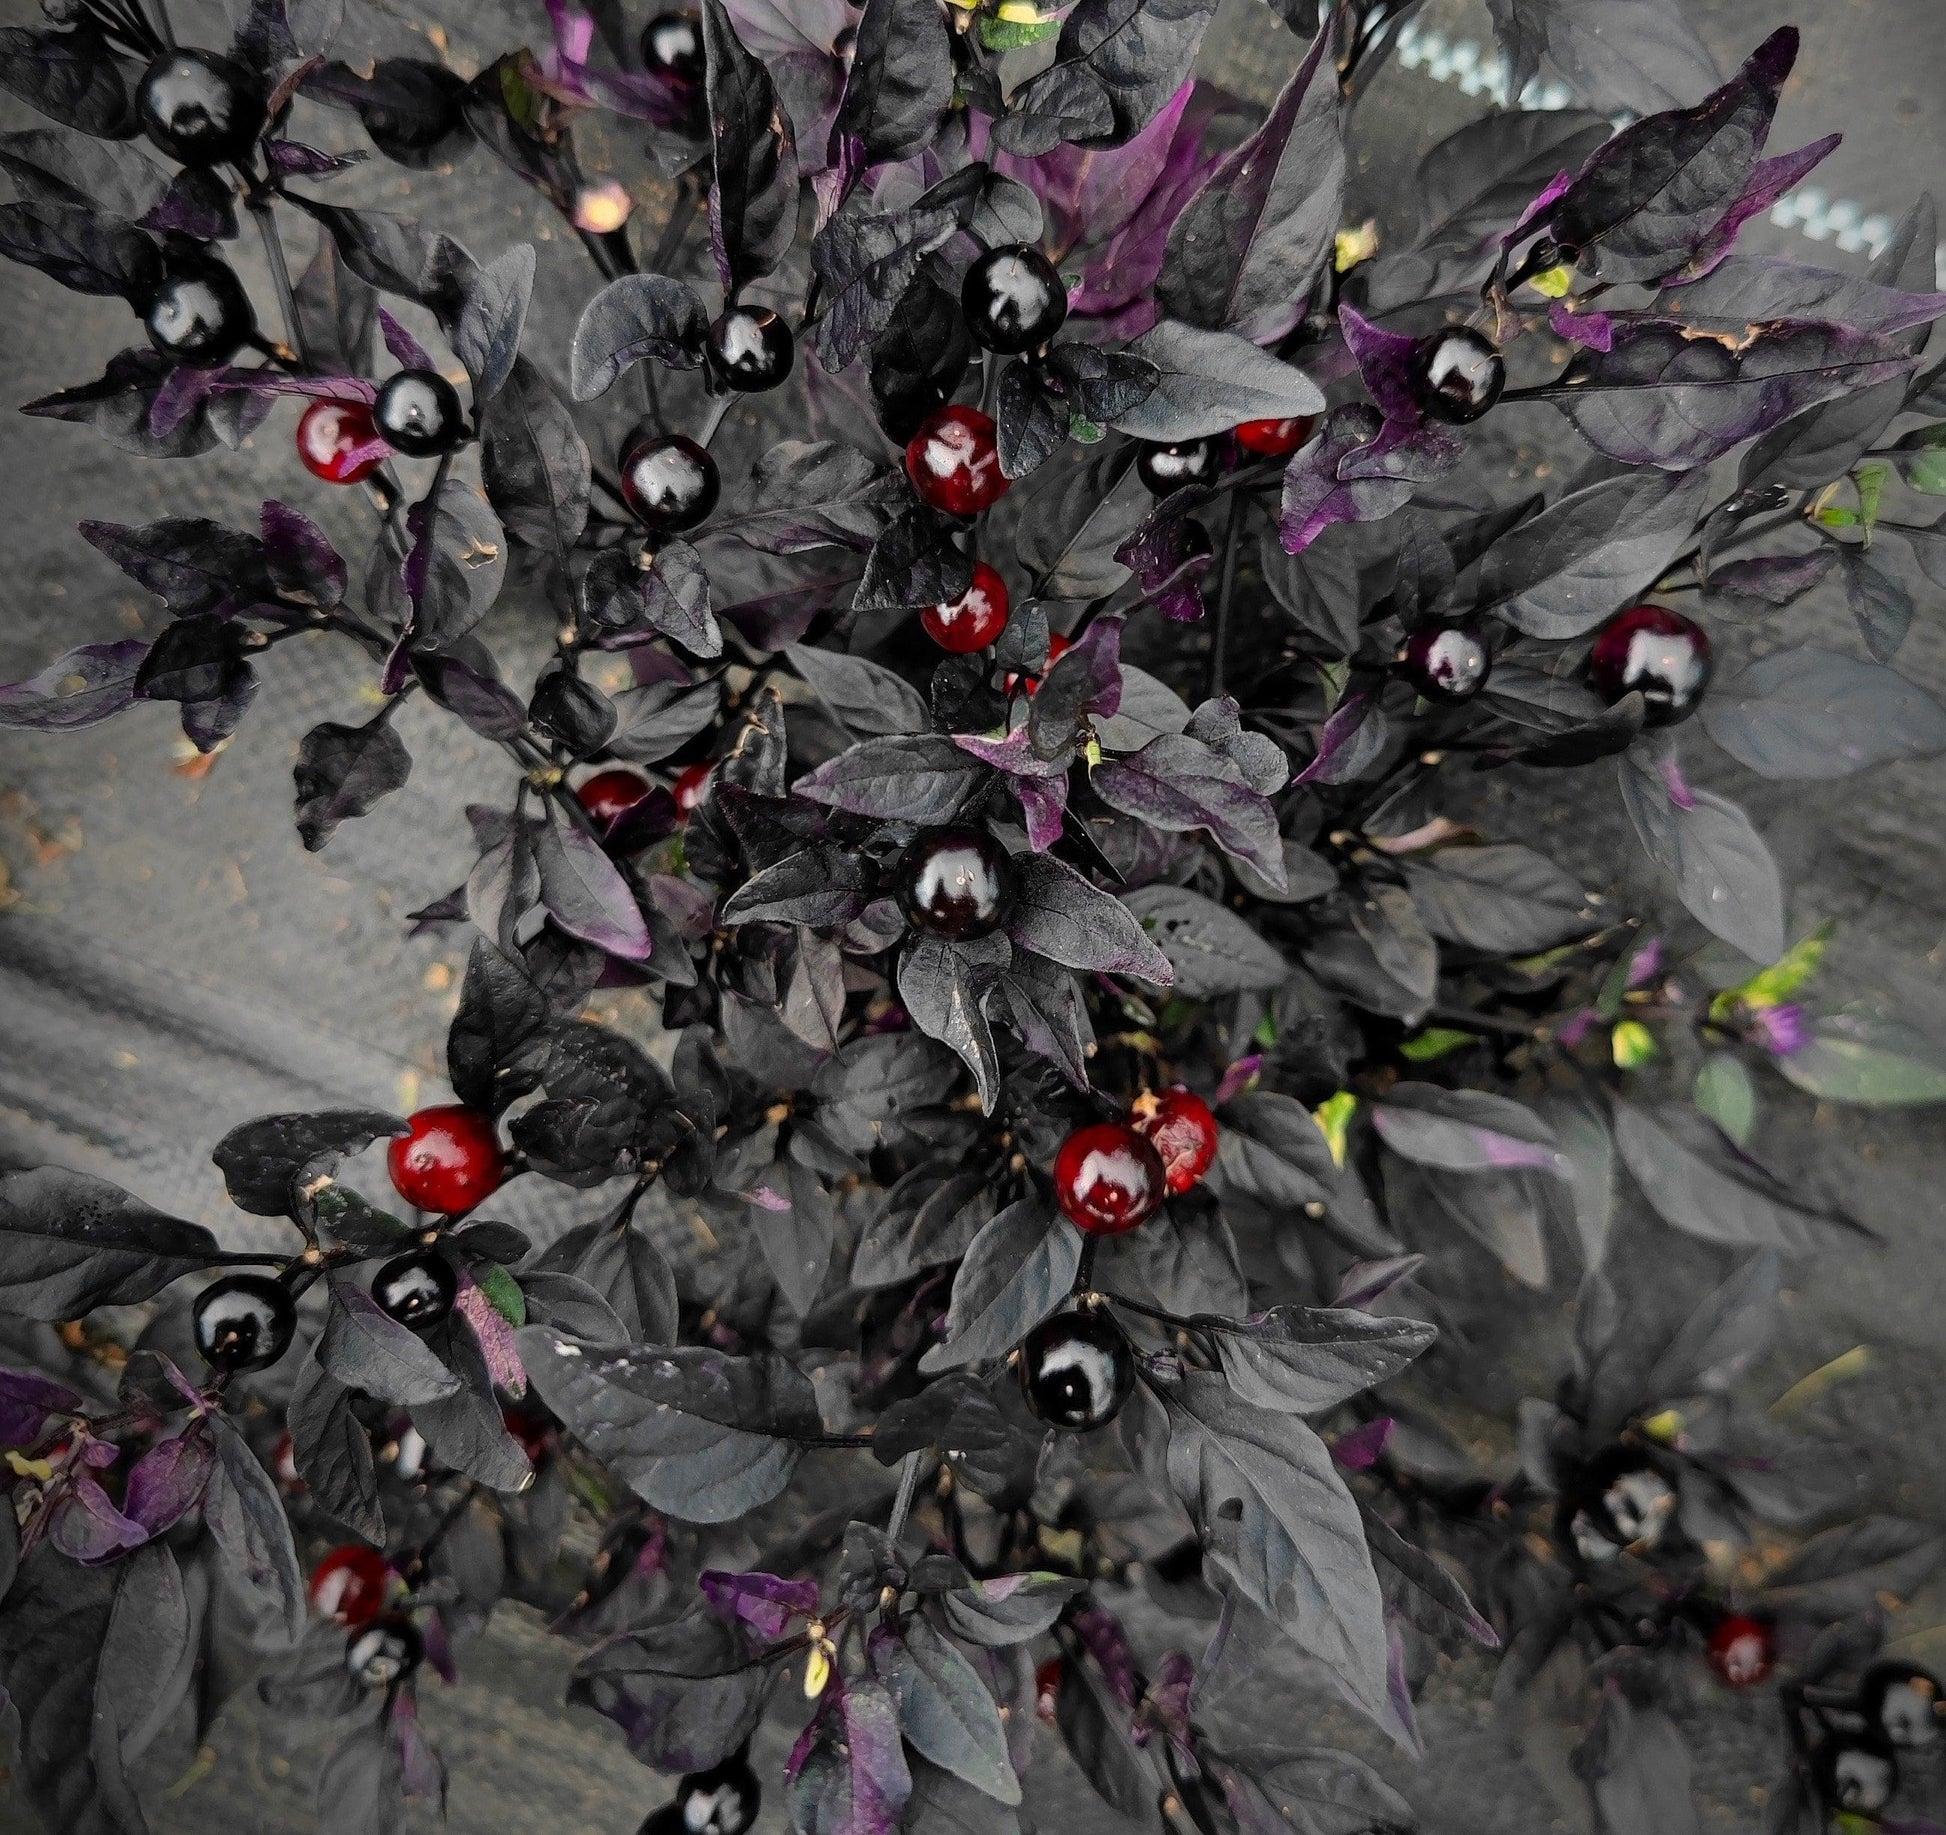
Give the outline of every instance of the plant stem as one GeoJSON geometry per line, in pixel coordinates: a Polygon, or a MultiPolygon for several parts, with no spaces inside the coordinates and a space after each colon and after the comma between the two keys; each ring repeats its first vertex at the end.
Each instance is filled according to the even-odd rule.
{"type": "Polygon", "coordinates": [[[1229,503],[1222,555],[1218,602],[1211,644],[1208,692],[1211,699],[1224,695],[1225,654],[1242,527],[1243,499],[1233,495],[1229,503]]]}
{"type": "Polygon", "coordinates": [[[274,207],[268,195],[260,193],[250,197],[248,208],[256,221],[278,299],[286,346],[296,354],[300,366],[307,370],[311,367],[304,344],[288,266],[274,214],[274,207]]]}
{"type": "Polygon", "coordinates": [[[706,449],[710,447],[734,400],[733,393],[726,390],[724,394],[715,399],[702,429],[698,436],[698,443],[706,449]]]}
{"type": "Polygon", "coordinates": [[[924,1449],[915,1449],[905,1455],[901,1467],[898,1491],[893,1504],[887,1527],[888,1540],[896,1542],[904,1527],[918,1486],[924,1449]]]}

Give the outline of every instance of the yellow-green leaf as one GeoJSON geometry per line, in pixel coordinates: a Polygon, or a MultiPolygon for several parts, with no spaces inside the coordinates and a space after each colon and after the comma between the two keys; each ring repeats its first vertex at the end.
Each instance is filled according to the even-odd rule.
{"type": "Polygon", "coordinates": [[[1449,1028],[1429,1027],[1408,1039],[1400,1046],[1401,1054],[1410,1061],[1418,1063],[1434,1061],[1465,1046],[1479,1042],[1477,1035],[1449,1028]]]}
{"type": "Polygon", "coordinates": [[[1739,1005],[1757,1010],[1782,1004],[1795,993],[1818,971],[1836,923],[1829,919],[1788,950],[1777,962],[1761,970],[1747,981],[1716,996],[1710,1010],[1712,1019],[1723,1020],[1739,1005]]]}
{"type": "Polygon", "coordinates": [[[1346,1162],[1349,1124],[1358,1104],[1358,1099],[1352,1092],[1340,1090],[1314,1111],[1313,1118],[1327,1142],[1336,1165],[1342,1168],[1346,1162]]]}
{"type": "Polygon", "coordinates": [[[1654,1058],[1657,1049],[1653,1034],[1646,1025],[1634,1020],[1622,1020],[1615,1025],[1611,1034],[1611,1055],[1617,1067],[1624,1070],[1637,1069],[1654,1058]]]}

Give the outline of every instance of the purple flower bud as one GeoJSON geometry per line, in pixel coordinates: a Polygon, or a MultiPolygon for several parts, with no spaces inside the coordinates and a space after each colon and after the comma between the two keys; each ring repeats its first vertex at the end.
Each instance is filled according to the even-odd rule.
{"type": "Polygon", "coordinates": [[[1779,1057],[1788,1057],[1801,1050],[1808,1043],[1804,1009],[1800,1004],[1788,1003],[1756,1010],[1751,1019],[1751,1036],[1762,1048],[1779,1057]]]}

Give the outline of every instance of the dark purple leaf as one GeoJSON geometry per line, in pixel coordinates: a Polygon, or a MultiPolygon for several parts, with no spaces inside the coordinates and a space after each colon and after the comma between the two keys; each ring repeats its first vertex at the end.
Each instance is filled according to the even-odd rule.
{"type": "Polygon", "coordinates": [[[873,544],[863,575],[851,600],[854,611],[882,611],[950,603],[962,597],[971,587],[973,561],[959,546],[957,528],[947,519],[920,505],[894,516],[873,544]]]}
{"type": "Polygon", "coordinates": [[[55,1321],[81,1318],[97,1306],[132,1304],[148,1298],[178,1278],[210,1266],[218,1254],[216,1241],[206,1229],[165,1216],[103,1180],[50,1167],[0,1175],[0,1310],[19,1316],[55,1321]]]}
{"type": "Polygon", "coordinates": [[[775,1641],[785,1635],[793,1618],[816,1615],[820,1593],[815,1579],[788,1580],[769,1573],[707,1570],[698,1577],[698,1586],[712,1607],[723,1618],[740,1620],[764,1637],[775,1641]]]}
{"type": "Polygon", "coordinates": [[[1509,92],[1517,98],[1533,78],[1544,55],[1585,105],[1604,111],[1645,115],[1683,105],[1719,82],[1714,59],[1675,0],[1625,0],[1618,5],[1602,0],[1489,0],[1496,37],[1509,63],[1509,92]]]}
{"type": "Polygon", "coordinates": [[[1725,598],[1740,609],[1757,610],[1791,604],[1822,581],[1841,557],[1833,547],[1821,547],[1805,554],[1765,556],[1729,562],[1709,568],[1705,588],[1713,597],[1725,598]]]}
{"type": "Polygon", "coordinates": [[[549,821],[534,837],[542,901],[554,921],[570,934],[625,960],[640,961],[648,959],[652,946],[649,930],[632,889],[596,841],[577,827],[549,821]]]}
{"type": "Polygon", "coordinates": [[[707,91],[713,138],[713,182],[708,196],[711,245],[727,294],[733,302],[744,286],[770,273],[784,258],[794,241],[798,209],[798,163],[791,120],[778,101],[769,72],[741,43],[721,0],[703,0],[702,18],[707,64],[707,91]]]}
{"type": "Polygon", "coordinates": [[[917,208],[889,212],[845,211],[826,224],[811,245],[812,264],[823,285],[826,304],[815,331],[818,354],[827,371],[842,371],[890,322],[924,259],[950,239],[958,228],[957,216],[948,208],[917,208]]]}
{"type": "Polygon", "coordinates": [[[171,1527],[200,1502],[215,1458],[205,1435],[193,1429],[153,1445],[130,1469],[124,1500],[124,1513],[154,1537],[171,1527]]]}
{"type": "Polygon", "coordinates": [[[132,303],[145,302],[162,279],[161,255],[154,240],[134,225],[96,215],[90,208],[73,204],[16,202],[0,205],[0,256],[39,269],[69,289],[85,294],[125,298],[132,303]]]}
{"type": "Polygon", "coordinates": [[[650,1625],[611,1639],[580,1660],[569,1683],[568,1699],[607,1716],[622,1729],[632,1753],[644,1763],[675,1772],[703,1771],[733,1754],[759,1723],[770,1680],[742,1630],[698,1606],[672,1622],[650,1625]]]}
{"type": "Polygon", "coordinates": [[[741,508],[715,522],[710,533],[727,533],[765,553],[786,555],[831,545],[869,549],[906,497],[898,478],[855,448],[833,441],[805,442],[786,440],[769,449],[753,468],[741,508]]]}
{"type": "Polygon", "coordinates": [[[931,1374],[1004,1356],[1028,1330],[1055,1311],[1069,1294],[1083,1245],[1080,1233],[1041,1198],[1031,1197],[1002,1210],[974,1237],[955,1277],[943,1342],[926,1352],[919,1368],[931,1374]]]}
{"type": "Polygon", "coordinates": [[[0,31],[0,86],[57,124],[109,140],[129,139],[139,131],[123,69],[99,31],[90,23],[68,31],[46,31],[12,27],[0,31]]]}
{"type": "Polygon", "coordinates": [[[230,1129],[213,1150],[212,1159],[222,1173],[231,1202],[254,1215],[279,1217],[293,1214],[297,1187],[319,1176],[334,1174],[343,1158],[359,1153],[375,1141],[404,1134],[407,1124],[387,1112],[352,1109],[264,1116],[230,1129]]]}
{"type": "Polygon", "coordinates": [[[1170,965],[1120,901],[1053,856],[1032,854],[1015,858],[1016,894],[1005,929],[1015,945],[1063,966],[1106,973],[1134,975],[1156,986],[1167,986],[1174,977],[1170,965]]]}
{"type": "Polygon", "coordinates": [[[906,945],[898,966],[899,997],[917,1029],[951,1047],[975,1076],[983,1110],[991,1114],[997,1094],[1000,1073],[998,1056],[984,1008],[985,994],[995,978],[995,966],[975,959],[953,943],[935,936],[919,935],[906,945]]]}
{"type": "Polygon", "coordinates": [[[1178,886],[1158,885],[1143,887],[1123,895],[1123,900],[1169,961],[1175,972],[1174,992],[1188,999],[1205,998],[1213,994],[1275,988],[1289,975],[1289,964],[1242,918],[1206,897],[1178,886]]]}
{"type": "Polygon", "coordinates": [[[1372,1105],[1372,1120],[1382,1140],[1394,1151],[1418,1164],[1453,1173],[1479,1173],[1531,1169],[1567,1179],[1571,1165],[1548,1124],[1514,1100],[1479,1091],[1445,1090],[1430,1084],[1407,1082],[1393,1086],[1382,1103],[1372,1105]]]}
{"type": "Polygon", "coordinates": [[[1167,832],[1205,829],[1224,851],[1251,865],[1276,889],[1287,885],[1275,809],[1230,759],[1187,734],[1159,736],[1130,758],[1105,761],[1090,774],[1095,792],[1111,806],[1167,832]]]}
{"type": "Polygon", "coordinates": [[[1812,266],[1773,256],[1732,256],[1703,279],[1673,282],[1657,302],[1692,327],[1735,332],[1772,319],[1824,320],[1845,325],[1855,331],[1884,336],[1916,328],[1946,314],[1946,293],[1904,290],[1864,274],[1812,266]]]}
{"type": "Polygon", "coordinates": [[[940,119],[953,100],[953,68],[945,19],[931,0],[867,0],[859,20],[852,59],[833,129],[834,139],[856,140],[865,165],[906,159],[924,150],[939,133],[940,119]]]}
{"type": "Polygon", "coordinates": [[[513,373],[534,284],[535,260],[533,246],[520,243],[473,276],[453,333],[453,347],[472,379],[476,408],[498,394],[513,373]]]}
{"type": "Polygon", "coordinates": [[[1916,685],[1888,668],[1817,648],[1799,647],[1764,657],[1727,682],[1717,684],[1705,702],[1702,716],[1709,735],[1746,766],[1772,778],[1830,778],[1901,758],[1932,757],[1946,750],[1946,712],[1916,685]]]}
{"type": "Polygon", "coordinates": [[[481,470],[488,501],[508,533],[519,541],[553,554],[565,573],[567,555],[588,522],[591,460],[570,412],[538,368],[515,355],[503,387],[486,402],[481,413],[481,470]]]}
{"type": "Polygon", "coordinates": [[[1014,481],[1029,476],[1047,462],[1068,440],[1070,412],[1064,387],[1039,362],[1015,361],[1003,371],[993,400],[1001,471],[1014,481]]]}
{"type": "Polygon", "coordinates": [[[293,1642],[306,1621],[306,1589],[283,1501],[274,1483],[239,1430],[220,1412],[204,1417],[215,1455],[203,1499],[203,1521],[224,1560],[227,1576],[243,1589],[259,1612],[279,1625],[293,1642]]]}
{"type": "Polygon", "coordinates": [[[943,734],[867,738],[797,779],[792,793],[833,808],[882,820],[934,823],[946,821],[959,809],[987,768],[943,734]]]}
{"type": "Polygon", "coordinates": [[[0,1368],[0,1444],[20,1448],[32,1448],[43,1433],[50,1417],[82,1412],[80,1397],[60,1384],[32,1372],[0,1368]]]}
{"type": "Polygon", "coordinates": [[[0,686],[0,728],[22,728],[44,731],[78,730],[115,716],[136,702],[135,681],[150,648],[147,640],[129,639],[84,646],[71,650],[26,681],[0,686]]]}
{"type": "Polygon", "coordinates": [[[1415,428],[1425,418],[1412,381],[1411,366],[1419,340],[1374,324],[1348,305],[1339,305],[1338,316],[1347,349],[1353,357],[1367,391],[1387,422],[1415,428]]]}
{"type": "Polygon", "coordinates": [[[1249,420],[1320,414],[1325,400],[1311,379],[1233,332],[1200,328],[1166,319],[1129,346],[1128,353],[1156,367],[1156,385],[1140,403],[1112,419],[1118,430],[1144,440],[1173,442],[1201,438],[1223,432],[1249,420]]]}
{"type": "Polygon", "coordinates": [[[1390,723],[1376,697],[1365,690],[1351,695],[1332,712],[1321,727],[1315,755],[1294,777],[1295,783],[1336,783],[1354,781],[1376,760],[1389,739],[1390,723]]]}
{"type": "Polygon", "coordinates": [[[821,1835],[894,1835],[912,1791],[912,1779],[904,1753],[897,1710],[883,1685],[869,1677],[834,1677],[822,1700],[817,1717],[800,1738],[786,1766],[786,1795],[794,1827],[821,1835]]]}
{"type": "Polygon", "coordinates": [[[634,364],[648,358],[671,368],[692,369],[700,365],[709,319],[701,300],[688,283],[658,274],[630,274],[614,280],[588,303],[576,328],[571,349],[571,392],[575,401],[591,401],[606,392],[634,364]]]}

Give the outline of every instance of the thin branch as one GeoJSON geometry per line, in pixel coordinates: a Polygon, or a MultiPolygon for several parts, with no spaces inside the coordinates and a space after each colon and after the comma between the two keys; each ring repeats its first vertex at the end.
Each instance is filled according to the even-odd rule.
{"type": "Polygon", "coordinates": [[[1209,698],[1217,698],[1224,694],[1225,654],[1235,582],[1241,531],[1244,499],[1233,495],[1229,504],[1222,553],[1218,603],[1212,636],[1209,672],[1209,698]]]}
{"type": "Polygon", "coordinates": [[[301,367],[309,371],[311,366],[303,338],[290,274],[272,204],[267,193],[250,197],[248,208],[256,221],[278,300],[286,346],[295,353],[301,367]]]}
{"type": "Polygon", "coordinates": [[[888,1521],[887,1534],[889,1540],[895,1543],[904,1528],[919,1482],[923,1450],[916,1448],[905,1455],[901,1468],[899,1486],[888,1521]]]}

